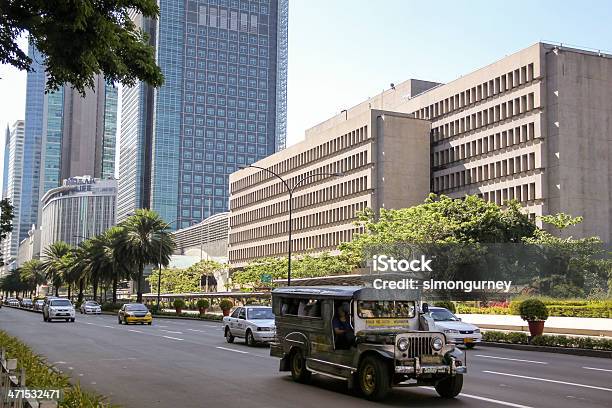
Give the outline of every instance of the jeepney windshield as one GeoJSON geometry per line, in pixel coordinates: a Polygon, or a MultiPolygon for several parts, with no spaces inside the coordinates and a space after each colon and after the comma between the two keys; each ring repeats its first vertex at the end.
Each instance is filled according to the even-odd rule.
{"type": "Polygon", "coordinates": [[[415,316],[415,302],[411,301],[398,301],[388,300],[373,301],[359,300],[357,309],[359,317],[364,319],[375,318],[411,318],[415,316]]]}

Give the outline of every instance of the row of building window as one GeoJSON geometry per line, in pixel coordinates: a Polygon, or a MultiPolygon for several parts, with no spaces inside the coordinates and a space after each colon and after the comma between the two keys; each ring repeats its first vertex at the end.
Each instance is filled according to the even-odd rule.
{"type": "MultiPolygon", "coordinates": [[[[277,174],[282,174],[296,169],[312,162],[320,161],[326,156],[335,154],[347,148],[352,148],[366,140],[369,139],[367,125],[335,138],[282,161],[268,168],[277,174]]],[[[245,188],[249,188],[274,176],[262,170],[249,176],[233,182],[231,187],[234,194],[245,188]]]]}
{"type": "MultiPolygon", "coordinates": [[[[362,227],[356,227],[345,230],[319,234],[301,238],[292,239],[292,250],[297,253],[301,252],[305,252],[316,248],[317,251],[324,250],[335,250],[340,243],[352,240],[353,235],[357,233],[362,233],[362,227]]],[[[264,256],[285,256],[288,248],[288,241],[281,241],[272,243],[257,245],[252,247],[240,249],[230,249],[229,253],[230,263],[236,263],[264,256]]]]}
{"type": "Polygon", "coordinates": [[[530,63],[500,76],[449,97],[436,103],[432,104],[414,112],[415,116],[422,119],[433,119],[453,112],[512,89],[531,81],[534,79],[534,64],[530,63]]]}
{"type": "MultiPolygon", "coordinates": [[[[294,197],[292,201],[293,210],[297,210],[319,204],[328,203],[334,200],[345,199],[354,194],[359,194],[369,190],[367,176],[363,176],[329,186],[294,197]]],[[[273,217],[277,217],[288,212],[288,204],[287,199],[236,215],[231,217],[231,226],[237,226],[273,217]]]]}
{"type": "Polygon", "coordinates": [[[434,142],[460,135],[467,132],[523,114],[535,108],[535,94],[532,92],[480,111],[466,115],[466,116],[432,128],[432,137],[434,142]]]}
{"type": "Polygon", "coordinates": [[[447,165],[462,160],[472,158],[476,156],[493,152],[509,147],[518,145],[534,139],[535,137],[535,122],[530,123],[519,126],[500,132],[496,133],[438,151],[433,152],[433,166],[435,167],[447,165]]]}
{"type": "Polygon", "coordinates": [[[529,183],[491,191],[485,192],[478,194],[479,197],[487,201],[493,202],[500,206],[505,204],[508,201],[513,199],[523,203],[530,201],[534,201],[538,199],[536,195],[536,187],[535,183],[529,183]]]}
{"type": "Polygon", "coordinates": [[[490,180],[536,169],[536,164],[535,153],[532,153],[520,155],[515,157],[494,162],[444,175],[433,177],[434,191],[439,192],[446,190],[462,187],[471,184],[490,180]]]}
{"type": "MultiPolygon", "coordinates": [[[[294,232],[299,231],[304,231],[313,228],[321,229],[326,225],[342,222],[346,224],[355,220],[358,212],[364,210],[367,205],[367,201],[340,206],[336,208],[298,216],[293,218],[292,223],[294,232]]],[[[288,232],[288,221],[280,221],[253,228],[240,232],[232,233],[230,237],[230,243],[240,242],[241,243],[254,240],[260,240],[263,238],[270,238],[288,232]]]]}
{"type": "MultiPolygon", "coordinates": [[[[330,178],[330,174],[339,173],[346,173],[364,166],[368,163],[367,151],[362,151],[311,170],[304,173],[300,173],[285,180],[290,187],[296,186],[303,179],[302,186],[330,178]],[[317,174],[326,174],[318,177],[317,174]]],[[[280,181],[273,184],[233,199],[231,203],[231,208],[235,210],[243,206],[256,202],[268,200],[278,195],[287,194],[286,186],[280,181]]]]}

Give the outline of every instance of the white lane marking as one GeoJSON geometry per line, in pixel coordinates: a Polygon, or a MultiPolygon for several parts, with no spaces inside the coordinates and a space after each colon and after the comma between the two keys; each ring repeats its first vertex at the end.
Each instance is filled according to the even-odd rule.
{"type": "Polygon", "coordinates": [[[157,327],[163,328],[167,328],[169,326],[163,325],[157,325],[157,327]]]}
{"type": "Polygon", "coordinates": [[[612,369],[606,369],[590,367],[581,367],[584,369],[590,370],[603,371],[608,372],[612,372],[612,369]]]}
{"type": "MultiPolygon", "coordinates": [[[[518,404],[505,401],[493,399],[472,394],[460,393],[458,397],[465,397],[488,402],[500,405],[512,407],[517,408],[533,408],[533,407],[525,405],[518,404]]],[[[421,388],[435,391],[435,388],[422,386],[421,388]]]]}
{"type": "Polygon", "coordinates": [[[248,352],[242,351],[229,348],[217,346],[216,348],[219,349],[223,350],[230,351],[243,354],[251,354],[248,352]]]}
{"type": "Polygon", "coordinates": [[[138,333],[143,333],[142,331],[134,329],[128,329],[128,331],[138,333]]]}
{"type": "Polygon", "coordinates": [[[518,359],[501,357],[496,356],[484,355],[476,354],[475,357],[479,357],[486,358],[504,360],[520,362],[532,363],[537,364],[542,364],[546,365],[549,363],[545,362],[529,360],[518,359]]]}
{"type": "Polygon", "coordinates": [[[105,325],[102,325],[102,327],[111,328],[111,329],[116,327],[113,326],[105,325]]]}
{"type": "Polygon", "coordinates": [[[205,331],[196,329],[186,329],[189,331],[204,333],[205,333],[205,331]]]}
{"type": "Polygon", "coordinates": [[[497,372],[493,371],[483,370],[484,373],[494,374],[499,375],[513,377],[546,382],[555,383],[574,386],[593,389],[596,389],[604,391],[612,392],[612,388],[608,388],[590,385],[567,382],[542,378],[526,376],[506,373],[497,372]]]}
{"type": "Polygon", "coordinates": [[[178,331],[162,330],[160,331],[162,331],[173,334],[183,334],[183,332],[178,331]]]}
{"type": "Polygon", "coordinates": [[[164,336],[166,335],[162,336],[164,338],[180,341],[183,341],[184,339],[168,336],[164,336]]]}

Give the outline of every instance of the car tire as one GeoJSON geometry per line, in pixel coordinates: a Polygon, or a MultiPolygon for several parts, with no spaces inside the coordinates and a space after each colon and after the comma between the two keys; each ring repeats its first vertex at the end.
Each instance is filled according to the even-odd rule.
{"type": "Polygon", "coordinates": [[[146,324],[151,325],[152,325],[152,322],[149,322],[146,324]]]}
{"type": "Polygon", "coordinates": [[[443,398],[448,398],[448,399],[456,397],[461,392],[463,383],[463,375],[457,374],[458,375],[448,377],[443,379],[436,383],[435,388],[438,394],[443,398]]]}
{"type": "Polygon", "coordinates": [[[122,318],[118,317],[118,324],[121,325],[122,323],[121,319],[122,318]]]}
{"type": "Polygon", "coordinates": [[[290,359],[290,364],[291,374],[294,381],[301,383],[308,383],[311,378],[311,372],[307,369],[306,365],[306,361],[300,349],[295,349],[292,353],[290,359]]]}
{"type": "Polygon", "coordinates": [[[47,322],[47,318],[44,314],[43,312],[43,321],[46,322],[47,322]]]}
{"type": "Polygon", "coordinates": [[[234,342],[235,337],[232,335],[230,330],[229,327],[226,327],[225,332],[225,338],[228,344],[229,342],[230,344],[234,342]]]}
{"type": "Polygon", "coordinates": [[[245,344],[250,347],[254,347],[256,344],[254,337],[251,330],[247,330],[245,338],[245,344]]]}
{"type": "Polygon", "coordinates": [[[472,349],[476,346],[475,345],[474,343],[468,343],[464,344],[465,348],[468,349],[472,349]]]}
{"type": "Polygon", "coordinates": [[[360,391],[365,398],[372,401],[379,401],[385,398],[390,390],[390,370],[388,364],[380,358],[375,356],[366,356],[360,364],[358,372],[358,382],[360,391]]]}
{"type": "Polygon", "coordinates": [[[71,318],[70,320],[73,324],[75,322],[75,318],[71,318]]]}

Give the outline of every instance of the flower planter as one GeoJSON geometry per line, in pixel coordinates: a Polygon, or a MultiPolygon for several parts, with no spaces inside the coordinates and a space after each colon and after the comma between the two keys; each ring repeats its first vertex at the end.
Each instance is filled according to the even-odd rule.
{"type": "Polygon", "coordinates": [[[199,313],[202,318],[206,313],[207,309],[205,308],[199,308],[199,313]]]}
{"type": "Polygon", "coordinates": [[[177,315],[181,315],[182,311],[182,309],[180,308],[175,308],[175,311],[177,315]]]}
{"type": "Polygon", "coordinates": [[[543,335],[545,321],[543,320],[535,320],[531,321],[528,321],[529,330],[532,337],[539,336],[543,335]]]}
{"type": "Polygon", "coordinates": [[[226,309],[222,310],[223,314],[223,316],[229,316],[230,309],[226,309]]]}

